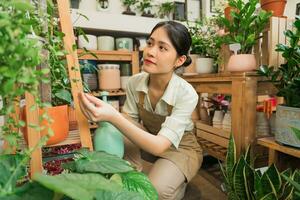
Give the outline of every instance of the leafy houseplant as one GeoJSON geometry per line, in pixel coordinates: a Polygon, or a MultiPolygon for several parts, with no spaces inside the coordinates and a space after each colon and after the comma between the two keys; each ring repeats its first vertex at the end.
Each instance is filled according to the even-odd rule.
{"type": "Polygon", "coordinates": [[[122,14],[132,15],[136,15],[136,13],[132,11],[132,6],[134,6],[137,2],[137,0],[122,0],[124,6],[126,6],[126,12],[125,10],[122,14]]]}
{"type": "Polygon", "coordinates": [[[289,41],[287,45],[282,44],[278,44],[276,51],[281,52],[286,61],[283,65],[282,63],[276,70],[274,67],[262,66],[258,69],[258,74],[267,77],[274,85],[278,90],[277,95],[283,97],[285,101],[285,106],[278,106],[276,114],[276,130],[275,139],[280,142],[298,147],[300,147],[300,138],[292,131],[291,127],[294,127],[300,129],[300,118],[296,116],[300,116],[300,47],[299,43],[300,39],[300,19],[298,16],[293,25],[296,31],[287,30],[285,34],[289,41]],[[287,139],[290,137],[292,139],[287,139]]]}
{"type": "Polygon", "coordinates": [[[299,172],[295,171],[293,172],[289,169],[280,173],[274,165],[272,165],[263,173],[253,168],[253,163],[250,157],[250,148],[247,149],[245,155],[241,155],[237,160],[236,153],[235,143],[232,134],[229,141],[226,159],[225,169],[221,164],[221,168],[225,181],[226,188],[229,200],[255,200],[278,199],[292,199],[296,195],[294,191],[295,190],[294,186],[290,183],[286,181],[284,177],[288,177],[290,180],[294,180],[299,181],[300,176],[299,172]]]}
{"type": "Polygon", "coordinates": [[[161,3],[158,7],[159,7],[158,12],[158,16],[161,18],[167,17],[170,21],[171,17],[171,15],[175,8],[175,6],[174,2],[163,2],[165,3],[161,3]]]}
{"type": "Polygon", "coordinates": [[[139,2],[139,3],[137,7],[140,11],[141,13],[142,11],[142,16],[147,17],[153,17],[155,16],[151,13],[152,3],[151,5],[151,0],[142,0],[140,1],[139,2]]]}
{"type": "Polygon", "coordinates": [[[58,199],[56,200],[64,199],[87,200],[99,199],[103,200],[120,199],[129,200],[133,199],[138,200],[154,200],[158,199],[157,193],[147,177],[143,173],[135,171],[127,162],[115,156],[102,152],[90,152],[86,149],[82,149],[75,154],[76,160],[65,164],[65,173],[54,176],[35,174],[32,181],[26,183],[17,188],[18,181],[26,174],[26,164],[30,157],[25,155],[18,154],[14,155],[0,155],[0,167],[4,173],[0,173],[0,199],[18,199],[16,200],[27,199],[36,200],[43,199],[47,200],[58,199]]]}
{"type": "Polygon", "coordinates": [[[240,44],[240,48],[238,56],[232,56],[229,61],[228,66],[229,70],[234,71],[244,71],[256,69],[256,63],[254,55],[248,55],[252,53],[253,47],[256,43],[269,20],[269,19],[272,14],[263,10],[259,11],[256,15],[256,7],[258,3],[258,0],[250,0],[246,3],[242,0],[229,0],[228,3],[231,8],[231,21],[222,16],[222,23],[228,32],[225,36],[223,36],[222,42],[225,44],[233,44],[237,43],[240,44]],[[245,57],[249,59],[248,67],[245,57]],[[239,57],[244,61],[242,63],[239,59],[239,57]],[[243,69],[243,64],[246,69],[243,69]],[[247,56],[241,56],[246,54],[247,56]],[[241,63],[235,63],[239,61],[241,63]]]}
{"type": "MultiPolygon", "coordinates": [[[[41,56],[42,44],[39,40],[34,31],[40,31],[39,26],[40,22],[36,15],[36,8],[32,5],[22,1],[9,1],[0,1],[0,22],[1,20],[0,31],[1,38],[0,47],[0,54],[1,58],[0,63],[0,95],[3,101],[3,106],[0,110],[0,115],[5,115],[5,123],[0,133],[0,138],[8,142],[9,146],[18,148],[18,141],[20,137],[18,129],[25,125],[24,121],[20,120],[18,115],[13,116],[16,112],[16,105],[19,105],[19,98],[27,92],[33,95],[37,105],[30,109],[34,110],[45,105],[40,101],[40,97],[38,93],[38,87],[40,82],[48,83],[49,81],[45,75],[50,71],[47,69],[37,70],[37,66],[41,63],[43,59],[41,56]]],[[[37,129],[41,128],[36,124],[31,124],[31,126],[37,129]]]]}

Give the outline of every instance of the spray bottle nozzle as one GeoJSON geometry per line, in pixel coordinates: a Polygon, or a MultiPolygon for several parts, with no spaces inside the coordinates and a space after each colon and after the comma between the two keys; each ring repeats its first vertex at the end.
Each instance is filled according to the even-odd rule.
{"type": "Polygon", "coordinates": [[[110,93],[106,91],[102,91],[101,93],[100,91],[100,96],[101,96],[103,101],[106,102],[107,102],[107,97],[109,94],[110,93]]]}

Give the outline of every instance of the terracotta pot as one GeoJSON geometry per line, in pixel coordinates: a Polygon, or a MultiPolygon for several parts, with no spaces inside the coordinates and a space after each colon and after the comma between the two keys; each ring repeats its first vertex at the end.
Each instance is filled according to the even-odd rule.
{"type": "Polygon", "coordinates": [[[270,11],[274,14],[272,15],[275,16],[279,17],[283,16],[284,11],[285,7],[285,6],[287,2],[286,0],[260,0],[261,7],[263,10],[270,11]]]}
{"type": "Polygon", "coordinates": [[[233,72],[240,72],[256,70],[257,66],[256,65],[256,60],[254,55],[252,54],[238,54],[236,55],[232,55],[229,59],[227,67],[227,70],[233,72]]]}
{"type": "MultiPolygon", "coordinates": [[[[61,105],[63,106],[58,106],[54,107],[46,108],[48,115],[53,121],[54,122],[50,123],[46,120],[43,120],[40,124],[40,126],[44,126],[49,127],[53,130],[54,134],[49,139],[47,142],[47,145],[52,145],[61,142],[66,139],[69,133],[69,129],[68,106],[66,105],[61,105]]],[[[24,127],[20,129],[23,132],[25,140],[28,144],[27,127],[24,127]]],[[[26,122],[26,119],[25,106],[21,111],[21,119],[26,122]]],[[[41,137],[47,135],[48,133],[48,128],[44,128],[46,129],[41,130],[41,137]]],[[[40,117],[44,112],[42,108],[39,112],[40,117]]]]}
{"type": "Polygon", "coordinates": [[[119,65],[117,64],[98,64],[99,72],[98,71],[99,86],[100,90],[117,90],[121,88],[120,74],[119,65]]]}

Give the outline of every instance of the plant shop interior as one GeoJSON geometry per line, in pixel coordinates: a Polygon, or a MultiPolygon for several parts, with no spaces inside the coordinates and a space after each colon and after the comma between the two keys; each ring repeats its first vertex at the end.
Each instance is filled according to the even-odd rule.
{"type": "Polygon", "coordinates": [[[69,199],[82,200],[221,200],[300,200],[300,0],[1,0],[0,5],[0,200],[65,200],[69,199]]]}

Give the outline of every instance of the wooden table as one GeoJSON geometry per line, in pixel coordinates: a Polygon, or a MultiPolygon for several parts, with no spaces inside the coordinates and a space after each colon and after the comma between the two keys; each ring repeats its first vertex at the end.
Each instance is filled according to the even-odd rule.
{"type": "MultiPolygon", "coordinates": [[[[226,73],[208,74],[187,76],[183,76],[183,78],[193,85],[198,94],[205,93],[215,93],[231,95],[232,99],[231,106],[232,128],[232,132],[235,138],[237,155],[245,151],[247,147],[255,141],[256,137],[256,109],[257,95],[277,94],[276,88],[262,77],[258,76],[256,72],[237,72],[235,73],[226,73]]],[[[204,132],[207,137],[203,138],[200,134],[201,139],[215,144],[227,148],[228,139],[228,135],[224,134],[220,136],[221,130],[204,128],[199,126],[199,131],[204,132]],[[227,141],[226,146],[216,143],[217,139],[227,141]]],[[[225,155],[220,155],[219,157],[213,156],[220,159],[225,155]]],[[[215,152],[212,148],[211,150],[215,152]]]]}
{"type": "Polygon", "coordinates": [[[269,150],[269,155],[268,164],[270,165],[274,163],[277,167],[280,167],[279,160],[279,155],[280,153],[285,154],[298,158],[300,158],[300,149],[295,148],[287,146],[282,145],[276,142],[274,137],[263,137],[265,138],[260,138],[257,140],[257,144],[261,145],[268,148],[269,150]]]}

